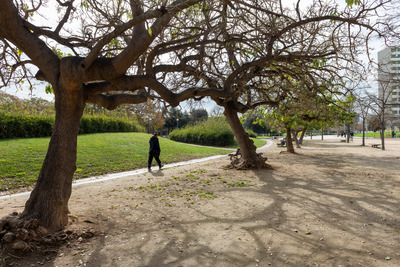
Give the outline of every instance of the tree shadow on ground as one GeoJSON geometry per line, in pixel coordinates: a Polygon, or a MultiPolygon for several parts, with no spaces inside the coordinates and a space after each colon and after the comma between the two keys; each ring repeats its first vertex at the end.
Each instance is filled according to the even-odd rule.
{"type": "MultiPolygon", "coordinates": [[[[275,170],[263,170],[253,171],[257,185],[231,188],[219,190],[220,199],[210,200],[203,205],[183,208],[175,211],[158,210],[160,216],[157,221],[139,224],[139,232],[125,242],[135,245],[125,248],[134,254],[134,262],[139,266],[251,266],[259,264],[259,266],[294,266],[300,263],[310,265],[314,262],[331,265],[346,264],[354,265],[377,261],[383,263],[388,255],[394,255],[397,248],[393,230],[400,229],[397,200],[390,185],[384,185],[379,177],[373,177],[380,172],[370,167],[369,158],[360,156],[356,158],[330,154],[318,155],[297,154],[283,156],[285,164],[291,166],[289,170],[271,163],[275,170]],[[302,166],[312,166],[313,172],[303,175],[300,170],[302,166]],[[364,173],[373,175],[366,180],[364,173]],[[370,171],[359,171],[368,168],[370,171]],[[354,171],[354,165],[359,167],[354,171]],[[298,172],[293,171],[298,167],[298,172]]],[[[99,256],[103,248],[98,248],[99,256]]]]}
{"type": "MultiPolygon", "coordinates": [[[[74,244],[73,253],[87,249],[90,253],[72,258],[76,264],[80,258],[87,266],[255,266],[309,266],[313,265],[332,266],[393,266],[400,265],[398,257],[400,221],[398,176],[394,175],[396,159],[385,157],[375,158],[360,154],[342,154],[301,150],[298,154],[269,155],[273,170],[238,171],[232,170],[203,170],[204,165],[180,175],[177,170],[173,177],[196,174],[197,179],[187,186],[195,191],[209,183],[217,198],[197,199],[193,204],[178,196],[167,201],[160,194],[164,189],[171,190],[171,194],[179,194],[178,185],[166,187],[159,182],[153,191],[148,190],[151,186],[141,187],[141,191],[116,190],[110,197],[116,199],[118,206],[99,211],[95,221],[103,227],[100,234],[86,243],[74,244]],[[130,203],[137,203],[133,210],[130,203]]],[[[184,181],[171,180],[167,183],[177,182],[181,187],[184,181]]],[[[59,263],[50,263],[46,266],[59,266],[59,263]]]]}

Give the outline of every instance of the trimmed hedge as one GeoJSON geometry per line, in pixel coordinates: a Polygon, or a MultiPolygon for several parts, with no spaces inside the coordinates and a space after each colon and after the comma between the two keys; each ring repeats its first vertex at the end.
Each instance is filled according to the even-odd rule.
{"type": "Polygon", "coordinates": [[[235,141],[234,136],[229,126],[226,121],[222,118],[210,118],[206,121],[201,123],[194,126],[188,126],[184,128],[173,130],[168,137],[172,140],[180,142],[196,144],[202,145],[217,146],[227,146],[234,145],[235,141]]]}
{"type": "Polygon", "coordinates": [[[20,138],[41,137],[47,136],[51,135],[52,129],[54,122],[54,117],[36,116],[10,115],[0,113],[0,139],[20,138]]]}
{"type": "Polygon", "coordinates": [[[145,130],[144,128],[135,122],[133,122],[106,117],[98,117],[84,116],[81,120],[80,128],[79,133],[82,134],[94,133],[113,132],[144,132],[145,130]]]}
{"type": "MultiPolygon", "coordinates": [[[[0,139],[22,138],[41,137],[51,136],[54,121],[54,117],[48,116],[31,115],[27,116],[19,115],[11,115],[0,113],[0,139]]],[[[82,118],[79,133],[82,134],[108,132],[143,132],[146,130],[135,122],[116,119],[98,117],[84,116],[82,118]]]]}

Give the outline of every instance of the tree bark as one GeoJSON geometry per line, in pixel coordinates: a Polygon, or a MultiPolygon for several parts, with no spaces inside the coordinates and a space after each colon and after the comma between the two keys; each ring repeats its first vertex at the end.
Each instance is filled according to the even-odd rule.
{"type": "Polygon", "coordinates": [[[302,145],[303,141],[307,128],[308,127],[304,127],[302,131],[301,135],[299,139],[299,144],[302,145]]]}
{"type": "Polygon", "coordinates": [[[383,119],[382,118],[381,130],[380,139],[381,137],[381,142],[382,150],[385,150],[385,141],[384,137],[385,129],[385,123],[383,119]]]}
{"type": "Polygon", "coordinates": [[[233,132],[239,146],[241,154],[240,158],[233,159],[231,163],[231,167],[238,169],[245,169],[269,167],[265,162],[267,159],[256,153],[256,147],[251,139],[244,129],[240,121],[236,111],[230,106],[233,105],[229,103],[224,106],[224,113],[231,128],[233,132]]]}
{"type": "Polygon", "coordinates": [[[291,153],[295,153],[295,152],[292,141],[291,134],[291,127],[287,126],[286,127],[286,136],[287,148],[287,152],[291,153]]]}
{"type": "Polygon", "coordinates": [[[76,169],[77,149],[77,138],[79,131],[80,120],[82,116],[85,104],[81,85],[75,85],[74,88],[59,85],[55,99],[56,117],[48,150],[36,184],[30,196],[20,217],[23,220],[37,219],[40,225],[44,226],[51,232],[57,231],[62,229],[68,224],[68,202],[71,194],[73,175],[76,169]]]}
{"type": "Polygon", "coordinates": [[[293,139],[294,139],[296,144],[296,148],[301,148],[301,147],[298,140],[298,135],[299,131],[298,130],[294,130],[293,133],[293,139]]]}
{"type": "Polygon", "coordinates": [[[363,129],[362,144],[362,146],[365,146],[365,131],[366,133],[365,128],[365,117],[363,117],[363,123],[362,121],[363,129]]]}

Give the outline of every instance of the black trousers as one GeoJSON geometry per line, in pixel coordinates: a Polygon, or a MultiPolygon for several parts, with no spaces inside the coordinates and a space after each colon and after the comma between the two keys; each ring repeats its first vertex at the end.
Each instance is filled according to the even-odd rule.
{"type": "Polygon", "coordinates": [[[160,168],[161,166],[161,162],[159,158],[159,154],[157,153],[155,153],[149,152],[148,164],[148,168],[150,168],[153,160],[153,156],[154,157],[160,168]]]}

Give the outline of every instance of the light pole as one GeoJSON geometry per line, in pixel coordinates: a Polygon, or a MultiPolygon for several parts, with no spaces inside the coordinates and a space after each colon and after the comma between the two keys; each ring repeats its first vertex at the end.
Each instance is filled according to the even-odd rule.
{"type": "Polygon", "coordinates": [[[177,128],[179,128],[179,118],[175,119],[177,120],[177,128]]]}

